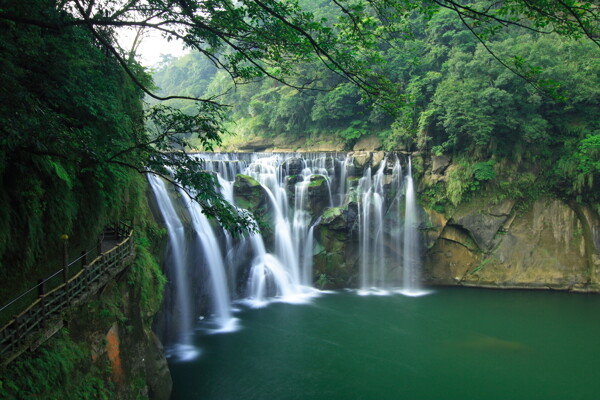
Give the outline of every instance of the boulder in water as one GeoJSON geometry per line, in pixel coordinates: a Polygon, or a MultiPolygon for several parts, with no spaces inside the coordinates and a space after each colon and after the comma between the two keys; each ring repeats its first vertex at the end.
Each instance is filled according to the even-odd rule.
{"type": "Polygon", "coordinates": [[[330,205],[330,198],[329,194],[328,183],[325,177],[321,175],[312,175],[310,179],[310,183],[308,186],[308,198],[309,202],[308,207],[310,212],[313,216],[317,216],[321,215],[324,209],[330,205]]]}
{"type": "MultiPolygon", "coordinates": [[[[265,190],[258,181],[251,177],[243,174],[239,174],[235,176],[234,189],[234,199],[237,206],[246,209],[252,213],[260,226],[268,225],[265,222],[269,213],[271,212],[270,203],[268,200],[268,195],[265,190]]],[[[263,231],[263,235],[268,235],[269,232],[263,231]]]]}
{"type": "Polygon", "coordinates": [[[356,217],[356,207],[350,207],[348,203],[344,206],[329,208],[324,211],[322,217],[321,221],[317,228],[316,236],[318,245],[314,260],[314,269],[316,276],[326,276],[326,288],[338,288],[347,287],[355,281],[357,274],[357,266],[356,261],[358,257],[358,247],[352,237],[352,230],[356,217]]]}

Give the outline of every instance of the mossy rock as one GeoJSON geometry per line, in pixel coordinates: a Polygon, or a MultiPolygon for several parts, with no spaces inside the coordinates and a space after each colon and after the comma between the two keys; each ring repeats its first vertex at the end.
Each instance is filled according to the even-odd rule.
{"type": "Polygon", "coordinates": [[[281,166],[284,171],[286,171],[287,176],[288,175],[299,175],[301,174],[303,169],[304,169],[304,162],[302,158],[291,158],[284,161],[281,166]]]}
{"type": "Polygon", "coordinates": [[[317,278],[315,281],[320,282],[319,286],[324,289],[337,289],[347,287],[352,280],[355,273],[346,262],[346,256],[342,253],[337,253],[322,251],[315,256],[314,261],[314,271],[317,278]]]}
{"type": "Polygon", "coordinates": [[[234,198],[237,205],[252,212],[256,211],[267,203],[267,193],[257,180],[247,175],[239,174],[235,176],[234,189],[234,198]]]}
{"type": "Polygon", "coordinates": [[[308,194],[309,202],[308,207],[310,212],[313,216],[317,216],[322,214],[325,209],[330,205],[330,193],[328,187],[328,183],[325,177],[321,175],[311,175],[310,182],[308,188],[308,194]]]}
{"type": "Polygon", "coordinates": [[[358,151],[353,154],[353,164],[356,169],[357,172],[361,173],[365,169],[367,165],[370,165],[372,154],[369,152],[362,151],[358,151]]]}
{"type": "Polygon", "coordinates": [[[339,230],[346,229],[347,225],[346,217],[344,211],[345,211],[344,207],[332,207],[324,210],[320,224],[322,227],[326,227],[331,230],[339,230]]]}
{"type": "Polygon", "coordinates": [[[309,187],[312,188],[321,187],[326,186],[326,180],[324,176],[322,175],[312,175],[310,179],[310,182],[309,187]]]}
{"type": "Polygon", "coordinates": [[[319,226],[317,236],[319,242],[327,251],[334,252],[341,252],[345,250],[347,238],[344,232],[338,231],[334,231],[329,229],[325,226],[319,226]]]}

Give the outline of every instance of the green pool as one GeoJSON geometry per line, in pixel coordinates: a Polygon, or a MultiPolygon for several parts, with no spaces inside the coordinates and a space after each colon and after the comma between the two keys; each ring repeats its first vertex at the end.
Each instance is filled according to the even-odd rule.
{"type": "Polygon", "coordinates": [[[170,365],[174,381],[174,399],[231,400],[326,400],[475,399],[479,400],[506,399],[600,399],[600,296],[556,292],[502,291],[456,288],[442,288],[422,297],[386,296],[360,296],[354,292],[340,292],[325,294],[308,304],[273,303],[262,309],[241,308],[237,315],[241,329],[229,334],[197,333],[194,344],[200,349],[200,356],[190,361],[171,360],[170,365]]]}

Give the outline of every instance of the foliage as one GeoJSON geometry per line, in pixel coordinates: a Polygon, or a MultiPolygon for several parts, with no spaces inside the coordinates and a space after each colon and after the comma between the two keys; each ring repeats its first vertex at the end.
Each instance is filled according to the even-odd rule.
{"type": "Polygon", "coordinates": [[[160,265],[150,251],[150,241],[144,236],[138,238],[136,249],[136,259],[134,263],[130,268],[128,281],[139,293],[140,304],[143,315],[153,315],[157,312],[162,302],[162,297],[166,283],[166,279],[163,273],[160,265]]]}
{"type": "Polygon", "coordinates": [[[496,172],[493,168],[497,161],[494,160],[489,160],[485,162],[479,162],[473,165],[473,171],[474,177],[477,182],[482,182],[492,180],[496,178],[496,172]]]}
{"type": "Polygon", "coordinates": [[[68,399],[108,399],[113,398],[112,388],[99,378],[103,374],[96,366],[89,369],[81,368],[88,363],[88,351],[84,345],[75,343],[69,336],[65,329],[57,335],[60,336],[44,345],[38,350],[36,356],[26,354],[13,362],[10,368],[6,370],[0,382],[0,396],[4,399],[45,398],[49,400],[68,399]]]}
{"type": "Polygon", "coordinates": [[[568,196],[573,193],[578,201],[587,203],[597,207],[600,203],[600,134],[589,134],[580,139],[572,139],[564,143],[565,150],[563,157],[557,162],[552,170],[552,177],[556,182],[556,186],[563,196],[568,196]]]}
{"type": "MultiPolygon", "coordinates": [[[[438,153],[461,152],[482,160],[496,154],[504,158],[534,142],[542,144],[545,152],[557,143],[550,131],[557,127],[557,115],[597,107],[597,72],[597,63],[580,68],[590,51],[598,51],[598,8],[590,1],[511,0],[499,3],[490,0],[425,2],[414,0],[360,0],[307,2],[294,0],[186,1],[135,0],[126,2],[70,0],[54,3],[46,0],[8,1],[0,11],[4,34],[3,53],[26,57],[9,56],[3,66],[6,76],[7,108],[5,130],[8,149],[16,148],[52,157],[53,171],[64,186],[77,185],[73,179],[65,179],[68,169],[93,172],[98,179],[121,173],[115,166],[166,173],[158,167],[167,163],[175,181],[200,200],[206,213],[236,232],[242,232],[250,220],[225,204],[216,191],[203,193],[210,178],[192,179],[202,164],[184,152],[165,154],[168,150],[192,144],[211,149],[222,134],[222,99],[236,105],[230,115],[237,120],[248,114],[259,120],[254,126],[272,133],[322,132],[327,129],[351,142],[368,133],[389,130],[393,119],[381,111],[392,111],[396,121],[384,145],[390,150],[399,144],[438,153]],[[181,95],[154,94],[149,80],[135,60],[136,49],[122,50],[114,39],[116,29],[155,29],[168,39],[181,39],[195,54],[160,69],[156,75],[165,91],[178,90],[181,95]],[[138,109],[141,91],[157,100],[173,100],[182,113],[161,106],[147,116],[158,120],[156,133],[148,133],[140,123],[143,117],[138,109]],[[27,78],[43,71],[54,79],[40,83],[35,96],[22,89],[27,78]],[[14,104],[26,104],[29,110],[41,110],[51,117],[40,123],[23,116],[29,113],[11,113],[14,104]],[[52,132],[44,141],[34,134],[23,138],[23,132],[41,131],[52,132]],[[108,139],[115,128],[129,134],[108,139]],[[181,100],[198,100],[199,105],[182,105],[181,100]],[[40,55],[52,55],[48,63],[40,62],[40,55]],[[586,39],[586,44],[574,45],[572,39],[586,39]],[[68,159],[71,165],[56,164],[59,159],[68,159]],[[117,94],[106,88],[127,88],[117,94]],[[570,101],[564,105],[554,104],[555,99],[570,101]]],[[[14,161],[0,157],[0,171],[14,161]]],[[[40,213],[45,205],[29,203],[31,209],[40,213]]],[[[32,186],[38,195],[45,188],[32,186]]]]}
{"type": "Polygon", "coordinates": [[[446,195],[446,191],[444,185],[437,183],[435,184],[431,184],[426,186],[420,194],[419,200],[424,207],[431,209],[439,213],[445,214],[451,211],[448,209],[451,204],[448,204],[448,199],[446,195]]]}
{"type": "Polygon", "coordinates": [[[467,198],[470,193],[480,190],[489,181],[493,181],[498,173],[494,170],[495,160],[489,160],[487,161],[470,164],[466,161],[459,161],[449,168],[448,174],[448,181],[446,187],[446,195],[453,205],[457,205],[467,198]]]}
{"type": "MultiPolygon", "coordinates": [[[[594,193],[599,178],[593,162],[594,148],[592,138],[599,130],[600,66],[597,62],[598,46],[593,40],[578,42],[571,39],[577,34],[539,33],[517,25],[529,18],[536,24],[549,16],[526,13],[501,30],[485,29],[484,22],[494,26],[499,22],[491,17],[472,26],[485,41],[481,42],[465,25],[455,10],[442,7],[427,15],[412,13],[405,15],[401,21],[408,34],[390,39],[389,46],[379,45],[385,61],[380,65],[389,79],[399,90],[403,105],[397,108],[394,117],[380,115],[380,109],[364,99],[334,75],[322,74],[320,87],[334,86],[328,93],[299,93],[293,96],[304,98],[301,116],[284,123],[273,117],[287,107],[281,100],[287,88],[262,82],[239,88],[231,99],[233,119],[249,118],[258,121],[252,128],[255,133],[282,134],[293,136],[324,132],[344,138],[349,146],[362,135],[379,132],[386,150],[406,149],[453,156],[468,163],[456,170],[445,188],[457,203],[485,185],[500,197],[530,198],[531,189],[526,185],[543,181],[549,183],[534,191],[550,191],[557,195],[593,204],[598,202],[594,193]],[[530,168],[509,178],[506,167],[493,164],[505,161],[530,168]],[[249,115],[244,104],[253,106],[249,115]]],[[[471,2],[474,10],[492,10],[497,17],[506,16],[517,10],[514,1],[510,12],[484,6],[486,2],[471,2]]],[[[308,74],[314,65],[301,65],[296,70],[302,74],[308,74]]],[[[549,21],[540,23],[550,30],[549,21]]]]}
{"type": "Polygon", "coordinates": [[[320,273],[322,274],[319,274],[318,278],[315,283],[316,286],[322,290],[323,289],[324,289],[335,282],[334,281],[331,277],[324,273],[320,273]]]}
{"type": "MultiPolygon", "coordinates": [[[[0,182],[3,189],[0,195],[0,206],[3,216],[0,226],[0,273],[7,284],[4,289],[20,290],[37,262],[42,266],[30,280],[35,280],[47,272],[53,272],[58,268],[62,246],[60,234],[69,234],[71,251],[89,249],[105,224],[127,216],[125,211],[130,193],[131,172],[106,160],[115,148],[132,144],[139,135],[142,121],[141,93],[132,86],[119,67],[98,48],[84,29],[76,27],[57,31],[0,20],[0,59],[3,84],[0,88],[0,182]]],[[[60,18],[42,2],[27,11],[31,17],[42,16],[48,19],[60,18]]],[[[22,7],[20,2],[3,3],[3,10],[22,7]]]]}
{"type": "Polygon", "coordinates": [[[472,188],[472,167],[465,163],[454,165],[453,168],[448,171],[448,181],[446,189],[446,193],[448,198],[455,206],[459,204],[463,198],[463,196],[472,188]]]}
{"type": "Polygon", "coordinates": [[[403,148],[462,157],[470,161],[456,170],[446,189],[455,202],[484,183],[510,187],[512,181],[491,176],[491,168],[473,166],[491,159],[538,165],[555,194],[591,204],[598,204],[597,136],[599,116],[598,7],[591,1],[510,0],[499,3],[489,0],[457,1],[377,0],[314,1],[241,0],[189,1],[134,0],[125,2],[77,0],[6,0],[0,10],[0,184],[0,237],[0,270],[4,276],[23,277],[39,259],[58,259],[61,233],[70,232],[76,248],[85,248],[84,237],[94,238],[104,223],[123,217],[133,171],[158,173],[182,186],[201,203],[204,211],[238,234],[252,226],[248,216],[227,205],[216,190],[214,177],[201,172],[203,163],[186,152],[192,145],[208,149],[220,144],[225,119],[243,121],[240,125],[267,135],[301,135],[331,133],[352,142],[369,133],[391,132],[383,141],[387,149],[403,148]],[[182,39],[195,54],[157,69],[155,76],[163,92],[155,93],[149,76],[135,60],[136,49],[122,50],[115,40],[117,29],[156,29],[169,39],[182,39]],[[172,103],[153,106],[144,112],[141,103],[143,94],[172,103]],[[146,130],[145,118],[152,120],[146,130]]]}

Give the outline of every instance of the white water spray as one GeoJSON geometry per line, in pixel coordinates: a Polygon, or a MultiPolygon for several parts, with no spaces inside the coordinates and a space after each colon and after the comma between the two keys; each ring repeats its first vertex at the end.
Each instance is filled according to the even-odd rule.
{"type": "Polygon", "coordinates": [[[198,354],[191,346],[192,322],[193,318],[192,313],[191,299],[186,272],[185,258],[186,252],[184,227],[173,206],[164,182],[157,176],[153,174],[147,174],[148,180],[155,196],[159,209],[167,229],[169,239],[167,257],[167,263],[172,267],[167,269],[173,273],[174,286],[173,290],[175,294],[172,305],[174,325],[169,328],[174,331],[179,345],[177,352],[180,359],[189,359],[194,357],[198,354]]]}
{"type": "Polygon", "coordinates": [[[404,224],[403,259],[403,286],[401,293],[408,296],[419,296],[428,293],[422,290],[420,283],[420,272],[421,268],[419,238],[419,230],[418,232],[419,222],[418,213],[412,175],[412,163],[409,157],[408,166],[408,172],[406,178],[406,200],[404,224]]]}
{"type": "Polygon", "coordinates": [[[232,316],[230,306],[231,300],[228,287],[225,267],[221,250],[215,234],[207,218],[202,212],[201,206],[197,202],[192,200],[186,193],[181,192],[182,197],[188,210],[192,220],[192,225],[195,235],[195,245],[198,246],[204,259],[203,265],[208,269],[209,275],[212,309],[213,314],[211,322],[217,325],[217,331],[228,331],[235,330],[235,320],[232,316]]]}

